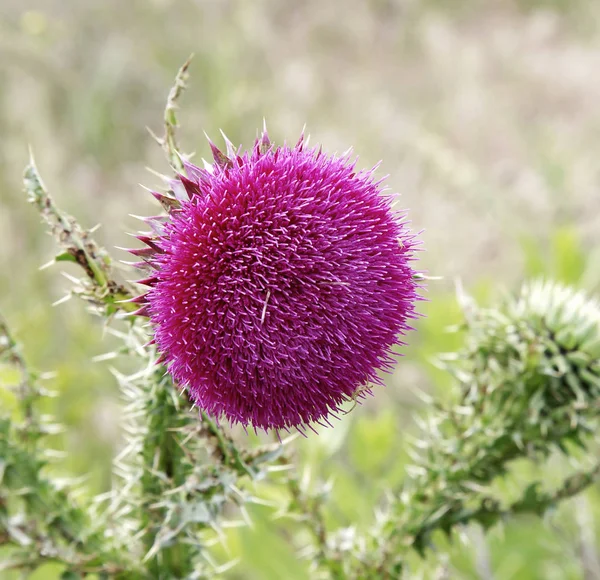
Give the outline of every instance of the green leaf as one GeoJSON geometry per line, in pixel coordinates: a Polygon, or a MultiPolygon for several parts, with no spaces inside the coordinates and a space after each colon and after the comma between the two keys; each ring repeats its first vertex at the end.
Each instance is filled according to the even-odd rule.
{"type": "Polygon", "coordinates": [[[64,252],[60,254],[59,254],[55,257],[55,261],[60,262],[77,262],[76,258],[70,253],[68,252],[64,252]]]}

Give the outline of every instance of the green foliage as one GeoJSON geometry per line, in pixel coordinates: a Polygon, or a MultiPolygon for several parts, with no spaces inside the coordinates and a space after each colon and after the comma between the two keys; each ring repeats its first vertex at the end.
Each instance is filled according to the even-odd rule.
{"type": "MultiPolygon", "coordinates": [[[[467,343],[460,352],[442,357],[455,386],[456,398],[428,415],[402,485],[392,494],[371,530],[341,525],[326,514],[332,487],[298,474],[283,456],[281,444],[242,448],[206,415],[187,409],[173,382],[160,366],[137,317],[124,319],[125,329],[111,331],[123,341],[118,355],[137,359],[141,369],[127,376],[114,370],[124,398],[127,443],[115,461],[115,473],[119,478],[112,490],[85,508],[71,497],[73,486],[61,487],[43,474],[45,448],[37,443],[58,428],[37,415],[36,402],[44,393],[22,356],[6,325],[2,324],[3,355],[20,377],[17,395],[22,416],[19,424],[7,416],[0,422],[0,456],[2,460],[2,537],[12,547],[6,567],[34,570],[47,561],[57,561],[66,566],[62,578],[95,572],[116,578],[195,578],[211,576],[220,569],[206,550],[212,534],[217,539],[228,506],[236,506],[246,515],[246,505],[264,501],[245,488],[245,481],[266,481],[272,468],[292,469],[277,482],[287,488],[289,499],[282,513],[306,527],[311,548],[307,553],[318,578],[366,578],[397,577],[407,569],[410,549],[424,556],[439,531],[451,536],[455,527],[477,523],[485,530],[521,513],[542,516],[561,501],[582,492],[600,475],[600,464],[583,465],[549,490],[537,479],[525,487],[514,501],[506,503],[492,493],[491,484],[510,473],[512,463],[519,458],[541,463],[556,449],[571,456],[573,446],[589,450],[597,424],[600,383],[600,310],[580,292],[557,284],[537,282],[524,286],[520,294],[495,309],[477,307],[473,299],[461,297],[467,343]]],[[[342,423],[356,433],[350,435],[350,457],[365,474],[384,474],[395,458],[396,425],[392,413],[342,423]]],[[[264,564],[268,554],[256,549],[250,559],[275,577],[278,567],[264,564]]],[[[365,507],[377,502],[372,489],[355,488],[342,495],[363,496],[365,507]]],[[[318,456],[336,454],[340,440],[330,436],[316,452],[318,456]]],[[[89,290],[89,303],[106,317],[111,314],[102,308],[97,287],[89,290]]],[[[98,280],[93,269],[82,269],[95,286],[110,285],[110,280],[98,280]]],[[[366,516],[355,511],[343,516],[360,523],[366,516]]],[[[252,509],[259,529],[266,516],[252,509]]],[[[351,482],[341,480],[336,485],[343,490],[351,482]]],[[[239,537],[251,545],[247,531],[239,537]]]]}

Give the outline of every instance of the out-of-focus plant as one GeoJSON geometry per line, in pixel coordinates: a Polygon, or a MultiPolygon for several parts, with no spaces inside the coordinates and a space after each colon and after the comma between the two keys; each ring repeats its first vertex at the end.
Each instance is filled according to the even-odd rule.
{"type": "MultiPolygon", "coordinates": [[[[408,573],[409,552],[425,553],[440,531],[450,536],[457,527],[476,522],[486,530],[513,515],[528,513],[540,516],[593,483],[600,474],[594,450],[600,399],[600,311],[597,304],[576,290],[552,282],[534,281],[495,308],[482,308],[460,293],[464,323],[457,329],[466,335],[463,349],[440,357],[440,364],[452,377],[455,393],[451,401],[443,406],[432,402],[413,450],[414,459],[401,486],[388,492],[376,510],[373,527],[366,532],[353,527],[332,530],[327,518],[329,487],[309,485],[291,456],[287,440],[252,444],[190,404],[159,360],[145,320],[134,312],[147,301],[134,285],[120,280],[109,254],[75,220],[60,210],[48,193],[32,160],[25,171],[25,190],[61,248],[56,260],[79,264],[85,275],[73,281],[72,294],[86,301],[122,344],[110,357],[124,357],[135,362],[137,370],[130,375],[113,370],[123,396],[125,444],[114,461],[114,482],[111,491],[89,502],[81,499],[80,482],[52,479],[45,468],[54,456],[46,438],[62,428],[40,412],[40,400],[53,394],[45,388],[45,376],[30,370],[5,320],[0,318],[0,363],[12,372],[2,374],[15,407],[0,414],[0,569],[31,571],[49,561],[64,566],[63,579],[73,579],[95,574],[101,578],[201,578],[219,575],[234,562],[217,563],[212,557],[211,544],[224,538],[223,529],[235,520],[247,520],[247,504],[264,502],[256,482],[265,481],[284,490],[276,514],[288,516],[311,537],[305,554],[310,560],[315,578],[398,578],[408,573]],[[494,493],[494,484],[509,475],[516,459],[542,464],[556,451],[571,456],[579,465],[553,488],[535,480],[508,503],[494,493]]],[[[188,62],[179,72],[165,111],[165,136],[158,139],[176,173],[186,166],[176,144],[176,101],[185,86],[188,62]]]]}

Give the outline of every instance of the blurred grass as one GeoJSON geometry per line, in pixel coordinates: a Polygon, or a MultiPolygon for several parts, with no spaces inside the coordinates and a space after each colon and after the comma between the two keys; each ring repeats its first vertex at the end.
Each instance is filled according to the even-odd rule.
{"type": "MultiPolygon", "coordinates": [[[[183,149],[207,156],[202,130],[215,137],[221,127],[234,142],[250,144],[265,116],[274,139],[295,142],[303,125],[328,152],[353,147],[365,166],[383,159],[382,173],[389,173],[389,188],[402,194],[398,206],[410,208],[415,230],[425,229],[422,266],[445,280],[431,283],[417,329],[386,390],[342,420],[335,429],[300,442],[301,452],[314,477],[334,478],[333,504],[327,518],[340,525],[367,525],[384,485],[400,482],[404,474],[406,435],[415,433],[413,415],[422,407],[415,393],[420,390],[443,397],[449,380],[429,362],[435,353],[456,348],[458,337],[444,331],[460,316],[452,293],[457,276],[475,296],[491,300],[532,274],[551,277],[599,290],[600,75],[600,3],[589,0],[369,0],[323,1],[229,0],[32,1],[2,0],[0,10],[0,306],[23,340],[28,358],[40,369],[59,371],[54,387],[61,393],[49,410],[70,426],[57,443],[68,455],[55,468],[66,473],[88,474],[92,493],[110,485],[109,457],[118,441],[118,393],[105,365],[92,363],[92,357],[111,348],[100,327],[74,302],[51,308],[67,287],[56,268],[39,272],[38,267],[52,257],[54,250],[20,191],[28,144],[34,148],[40,169],[57,200],[86,226],[102,223],[101,237],[108,246],[127,245],[125,233],[137,227],[127,214],[147,214],[155,209],[137,183],[156,184],[144,167],[167,170],[162,154],[145,132],[146,125],[158,130],[165,99],[175,71],[191,51],[196,54],[180,117],[183,149]]],[[[597,489],[586,494],[586,520],[573,505],[565,506],[549,525],[523,518],[483,539],[472,529],[451,546],[445,544],[423,564],[415,559],[412,577],[438,578],[446,568],[451,578],[600,578],[597,538],[600,506],[597,489]]],[[[284,539],[292,532],[271,522],[269,510],[262,508],[255,513],[256,529],[230,533],[229,551],[242,560],[226,577],[267,579],[311,577],[284,539]]],[[[57,573],[45,567],[35,578],[55,578],[57,573]]]]}

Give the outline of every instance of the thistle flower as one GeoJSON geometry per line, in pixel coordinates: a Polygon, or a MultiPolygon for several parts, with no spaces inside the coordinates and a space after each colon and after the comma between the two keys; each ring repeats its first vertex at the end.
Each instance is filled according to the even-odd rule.
{"type": "Polygon", "coordinates": [[[201,168],[184,161],[185,174],[172,181],[168,194],[152,192],[169,214],[163,218],[148,218],[154,233],[137,237],[149,247],[133,251],[153,273],[141,282],[151,289],[137,300],[142,306],[137,313],[149,316],[154,329],[154,340],[170,373],[202,410],[232,422],[264,429],[303,428],[313,422],[328,423],[346,400],[362,398],[372,385],[382,383],[377,371],[391,371],[394,360],[392,349],[414,318],[419,279],[412,267],[416,242],[401,215],[391,209],[391,198],[382,194],[381,181],[374,181],[373,170],[357,171],[348,154],[338,158],[307,147],[302,137],[294,148],[272,146],[265,131],[249,152],[236,151],[227,140],[227,155],[210,143],[215,163],[201,168]]]}

